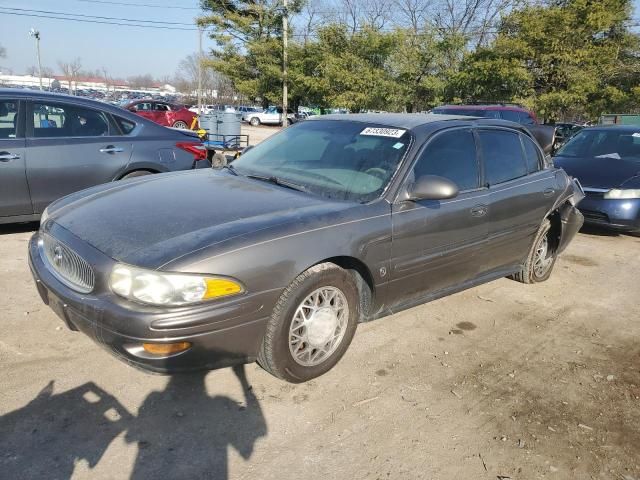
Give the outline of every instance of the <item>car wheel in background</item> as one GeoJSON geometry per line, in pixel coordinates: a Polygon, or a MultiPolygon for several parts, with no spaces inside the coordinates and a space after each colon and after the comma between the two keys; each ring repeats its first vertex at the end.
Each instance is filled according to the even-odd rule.
{"type": "Polygon", "coordinates": [[[526,284],[541,282],[547,280],[550,276],[557,258],[556,246],[550,233],[551,228],[551,224],[549,220],[545,219],[537,233],[531,252],[529,254],[525,263],[520,271],[512,276],[513,279],[526,284]]]}
{"type": "Polygon", "coordinates": [[[253,126],[259,126],[261,122],[260,122],[259,118],[255,117],[252,117],[249,123],[253,126]]]}
{"type": "Polygon", "coordinates": [[[134,171],[127,174],[120,179],[122,180],[143,176],[144,176],[152,174],[154,173],[146,170],[137,170],[139,171],[134,171]]]}
{"type": "Polygon", "coordinates": [[[355,333],[360,315],[360,303],[358,299],[358,289],[350,273],[332,263],[323,263],[313,267],[299,275],[283,292],[274,309],[267,326],[267,330],[258,357],[258,362],[262,368],[277,377],[293,383],[300,383],[324,374],[334,366],[345,353],[355,333]]]}
{"type": "Polygon", "coordinates": [[[184,129],[188,129],[188,125],[183,121],[177,121],[173,123],[173,128],[184,129]]]}

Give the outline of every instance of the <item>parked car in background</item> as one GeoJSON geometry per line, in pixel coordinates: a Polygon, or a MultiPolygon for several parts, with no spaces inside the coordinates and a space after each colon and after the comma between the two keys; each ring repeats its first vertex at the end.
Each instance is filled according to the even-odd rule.
{"type": "Polygon", "coordinates": [[[181,129],[189,129],[197,116],[182,105],[172,104],[164,102],[151,100],[139,100],[127,104],[124,108],[153,122],[163,126],[181,129]]]}
{"type": "Polygon", "coordinates": [[[197,166],[206,166],[206,153],[194,132],[168,129],[107,103],[71,96],[41,92],[36,90],[22,90],[0,89],[0,224],[37,220],[49,203],[68,194],[99,184],[154,173],[191,169],[197,166]]]}
{"type": "Polygon", "coordinates": [[[563,145],[572,137],[578,132],[582,130],[584,126],[578,124],[572,123],[556,123],[552,125],[556,128],[554,148],[557,149],[563,145]]]}
{"type": "Polygon", "coordinates": [[[358,114],[317,117],[288,128],[253,147],[224,169],[152,177],[117,187],[99,186],[53,204],[29,245],[29,259],[41,298],[73,329],[80,330],[112,351],[118,359],[150,371],[169,373],[202,368],[209,369],[257,360],[267,372],[291,382],[303,382],[329,371],[345,353],[360,322],[380,318],[506,275],[524,283],[544,282],[550,276],[556,259],[582,225],[582,217],[573,205],[583,196],[579,186],[548,161],[525,127],[499,120],[434,115],[358,114]],[[206,208],[202,205],[230,205],[234,208],[206,208]]]}
{"type": "Polygon", "coordinates": [[[441,114],[465,115],[479,117],[501,119],[511,121],[526,126],[536,139],[547,155],[553,153],[555,138],[555,127],[540,124],[534,112],[532,112],[520,106],[509,104],[475,104],[473,105],[446,105],[434,108],[431,113],[441,114]]]}
{"type": "MultiPolygon", "coordinates": [[[[283,111],[282,107],[272,106],[261,112],[253,112],[247,113],[243,116],[243,120],[249,123],[253,126],[258,126],[262,124],[267,125],[282,125],[283,119],[283,111]]],[[[286,118],[288,125],[296,123],[298,119],[295,113],[292,109],[288,109],[286,118]]]]}
{"type": "Polygon", "coordinates": [[[563,169],[582,183],[587,197],[578,205],[585,218],[584,222],[622,231],[640,231],[640,126],[602,126],[582,129],[559,150],[554,158],[554,164],[563,169]]]}
{"type": "Polygon", "coordinates": [[[256,113],[264,111],[264,109],[258,107],[246,106],[238,106],[240,107],[236,107],[236,111],[243,114],[243,119],[247,114],[256,113]]]}

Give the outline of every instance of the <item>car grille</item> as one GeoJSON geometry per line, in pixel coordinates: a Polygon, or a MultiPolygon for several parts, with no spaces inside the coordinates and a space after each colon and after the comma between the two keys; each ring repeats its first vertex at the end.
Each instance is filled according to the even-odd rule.
{"type": "Polygon", "coordinates": [[[42,234],[41,252],[42,256],[49,268],[59,280],[70,288],[82,293],[88,293],[93,290],[95,283],[95,278],[93,270],[87,262],[71,249],[62,242],[47,234],[42,234]]]}

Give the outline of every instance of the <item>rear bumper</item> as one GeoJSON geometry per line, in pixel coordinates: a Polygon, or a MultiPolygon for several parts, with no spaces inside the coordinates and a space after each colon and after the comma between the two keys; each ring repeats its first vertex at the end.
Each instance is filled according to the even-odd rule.
{"type": "Polygon", "coordinates": [[[40,256],[38,244],[38,232],[31,239],[29,247],[29,265],[41,298],[64,322],[72,330],[82,332],[119,359],[131,365],[148,371],[167,374],[186,371],[218,368],[255,361],[259,347],[264,336],[271,306],[276,300],[279,293],[275,291],[218,302],[204,306],[170,309],[151,308],[125,301],[110,292],[83,294],[75,292],[62,283],[50,272],[40,256]],[[167,356],[150,355],[142,349],[142,343],[171,343],[189,341],[192,346],[184,352],[167,356]]]}
{"type": "Polygon", "coordinates": [[[580,202],[578,206],[585,218],[585,223],[619,231],[635,231],[640,230],[640,199],[620,200],[614,200],[604,199],[601,195],[589,194],[580,202]]]}
{"type": "Polygon", "coordinates": [[[561,226],[562,230],[558,247],[558,254],[565,250],[568,245],[582,226],[584,222],[584,217],[576,207],[566,203],[560,212],[561,218],[561,226]]]}

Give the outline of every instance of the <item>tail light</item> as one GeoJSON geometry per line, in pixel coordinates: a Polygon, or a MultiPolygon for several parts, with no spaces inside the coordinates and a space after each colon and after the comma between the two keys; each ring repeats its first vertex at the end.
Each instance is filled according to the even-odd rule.
{"type": "Polygon", "coordinates": [[[176,147],[188,152],[194,156],[194,160],[198,161],[207,159],[207,151],[205,147],[202,143],[198,142],[176,142],[176,147]]]}

